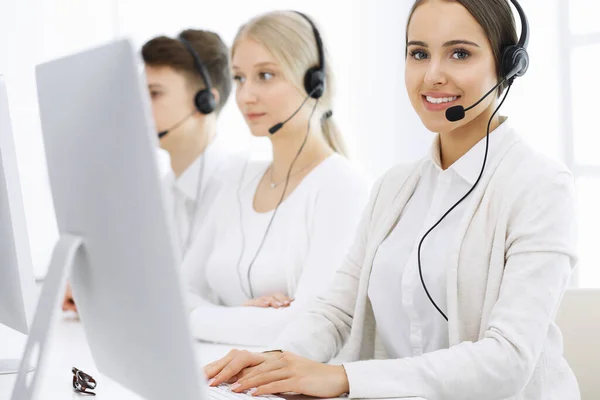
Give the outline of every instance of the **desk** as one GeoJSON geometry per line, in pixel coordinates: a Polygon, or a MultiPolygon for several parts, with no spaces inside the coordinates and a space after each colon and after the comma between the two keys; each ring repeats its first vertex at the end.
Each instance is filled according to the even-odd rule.
{"type": "MultiPolygon", "coordinates": [[[[40,388],[39,393],[39,400],[83,400],[87,399],[110,400],[143,400],[141,397],[124,388],[117,383],[99,373],[94,364],[81,323],[77,320],[60,318],[54,328],[47,347],[47,362],[39,381],[40,388]],[[72,376],[71,369],[74,365],[93,376],[98,381],[97,396],[92,397],[77,395],[72,389],[72,376]]],[[[0,358],[20,358],[26,342],[26,336],[0,325],[0,358]]],[[[197,342],[196,349],[201,360],[205,364],[221,358],[233,347],[230,346],[197,342]]],[[[12,375],[0,375],[0,400],[9,400],[16,377],[16,373],[12,375]]],[[[285,396],[290,400],[307,400],[308,396],[285,396]]],[[[402,400],[426,400],[419,398],[405,398],[402,400]]],[[[245,348],[259,352],[259,348],[245,348]]]]}
{"type": "MultiPolygon", "coordinates": [[[[126,389],[117,383],[99,373],[94,364],[81,323],[72,319],[60,318],[54,329],[47,348],[47,362],[39,381],[40,388],[39,393],[39,400],[93,399],[104,400],[142,400],[142,398],[126,389]],[[97,396],[93,397],[81,396],[73,392],[71,383],[72,377],[71,369],[74,365],[93,376],[98,381],[97,396]]],[[[26,342],[26,336],[0,325],[0,358],[20,358],[26,342]]],[[[201,360],[205,364],[221,358],[230,350],[231,346],[202,343],[198,342],[197,350],[201,360]]],[[[17,375],[0,375],[0,400],[6,400],[10,399],[16,376],[17,375]]]]}

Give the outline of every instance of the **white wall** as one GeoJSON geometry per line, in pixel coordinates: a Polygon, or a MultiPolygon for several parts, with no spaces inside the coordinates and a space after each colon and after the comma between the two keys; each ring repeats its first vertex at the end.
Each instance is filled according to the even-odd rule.
{"type": "Polygon", "coordinates": [[[114,37],[115,18],[113,2],[109,1],[81,0],[3,0],[0,12],[0,71],[6,78],[17,153],[29,236],[35,273],[38,277],[44,275],[57,237],[57,231],[47,176],[41,129],[39,119],[35,81],[35,64],[109,40],[114,37]]]}
{"type": "Polygon", "coordinates": [[[21,0],[17,1],[3,1],[0,16],[0,72],[6,77],[13,128],[15,145],[17,153],[30,244],[32,248],[32,260],[37,271],[41,271],[47,263],[57,234],[46,174],[43,147],[40,134],[40,126],[37,111],[33,64],[34,65],[36,53],[34,49],[38,33],[34,30],[35,16],[31,12],[35,4],[33,0],[21,0]]]}

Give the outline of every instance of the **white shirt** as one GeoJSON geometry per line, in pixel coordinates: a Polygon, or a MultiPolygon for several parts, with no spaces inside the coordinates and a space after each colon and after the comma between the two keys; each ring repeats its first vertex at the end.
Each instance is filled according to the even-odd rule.
{"type": "Polygon", "coordinates": [[[335,271],[340,265],[352,241],[362,210],[368,199],[369,182],[344,158],[335,153],[313,169],[279,207],[263,246],[251,270],[250,279],[254,298],[279,292],[294,298],[292,306],[281,309],[241,306],[250,298],[247,275],[249,266],[256,253],[273,212],[259,213],[253,209],[253,200],[257,187],[268,166],[267,162],[250,165],[242,186],[232,185],[220,193],[211,214],[211,223],[204,224],[182,267],[185,278],[198,303],[191,316],[192,330],[196,337],[203,340],[246,345],[263,345],[271,342],[297,311],[303,308],[326,288],[335,271]]]}
{"type": "MultiPolygon", "coordinates": [[[[413,357],[448,347],[448,323],[429,301],[420,279],[417,257],[418,245],[424,234],[459,200],[470,190],[480,173],[485,153],[485,137],[446,170],[441,169],[439,136],[431,150],[430,157],[422,165],[421,178],[412,196],[403,210],[396,226],[380,247],[375,258],[368,291],[383,346],[391,358],[413,357]]],[[[430,294],[439,308],[447,315],[445,261],[468,203],[468,197],[456,207],[426,238],[421,249],[421,262],[423,278],[430,294]]],[[[494,146],[503,129],[502,125],[490,134],[490,148],[487,165],[495,155],[494,146]]]]}
{"type": "MultiPolygon", "coordinates": [[[[563,355],[562,335],[555,321],[556,312],[577,262],[577,227],[575,186],[572,174],[562,165],[544,156],[526,144],[515,131],[504,125],[489,137],[495,141],[482,180],[467,199],[460,224],[452,231],[445,265],[449,347],[414,357],[390,358],[383,347],[380,329],[368,291],[373,271],[373,263],[378,247],[391,232],[421,179],[422,163],[430,162],[429,157],[414,163],[398,165],[386,173],[374,187],[355,240],[327,295],[322,297],[309,312],[295,318],[269,347],[292,352],[316,361],[327,362],[334,357],[343,362],[350,386],[349,399],[410,398],[480,400],[581,400],[577,382],[563,355]]],[[[388,293],[393,301],[396,293],[388,293]]]]}
{"type": "Polygon", "coordinates": [[[176,243],[182,259],[189,248],[201,226],[204,222],[223,183],[229,179],[237,179],[235,175],[239,157],[233,155],[224,150],[222,146],[213,141],[199,157],[177,178],[172,170],[165,176],[164,181],[172,208],[176,243]]]}

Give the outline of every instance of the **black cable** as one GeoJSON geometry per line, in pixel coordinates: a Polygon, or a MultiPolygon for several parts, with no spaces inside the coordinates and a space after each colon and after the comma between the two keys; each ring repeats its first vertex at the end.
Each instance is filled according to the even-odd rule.
{"type": "MultiPolygon", "coordinates": [[[[250,278],[251,271],[254,264],[263,247],[272,224],[280,206],[284,201],[293,167],[305,146],[310,130],[311,122],[319,102],[317,98],[310,115],[307,126],[307,130],[303,141],[288,170],[283,191],[281,196],[275,208],[267,226],[265,233],[253,258],[249,265],[246,276],[246,280],[248,285],[249,292],[248,294],[242,284],[243,293],[250,299],[254,299],[254,294],[251,283],[250,278]]],[[[239,264],[237,269],[239,275],[239,264]]],[[[240,261],[242,256],[240,255],[240,261]]]]}
{"type": "Polygon", "coordinates": [[[428,290],[423,277],[420,254],[422,245],[425,239],[457,206],[471,194],[481,179],[484,172],[488,154],[489,146],[489,136],[491,123],[494,117],[504,102],[512,85],[510,83],[502,100],[490,118],[487,125],[485,154],[481,170],[476,181],[469,191],[459,200],[427,231],[419,242],[418,251],[418,265],[421,282],[427,296],[433,305],[446,321],[448,321],[446,314],[441,310],[432,298],[428,290]]]}

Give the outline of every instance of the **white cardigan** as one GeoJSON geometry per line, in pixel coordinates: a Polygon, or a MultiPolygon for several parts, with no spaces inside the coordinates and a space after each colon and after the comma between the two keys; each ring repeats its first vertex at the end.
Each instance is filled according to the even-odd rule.
{"type": "Polygon", "coordinates": [[[344,364],[350,385],[350,398],[398,398],[418,396],[428,399],[482,399],[573,400],[581,398],[576,379],[563,357],[562,336],[553,320],[575,263],[576,233],[574,184],[571,174],[562,166],[533,151],[509,128],[496,147],[497,155],[488,166],[480,183],[467,200],[468,206],[453,241],[447,263],[447,297],[450,348],[410,358],[388,360],[377,337],[377,329],[367,292],[373,259],[380,244],[390,232],[419,181],[419,163],[398,166],[389,171],[376,185],[362,219],[355,242],[326,297],[319,297],[310,312],[289,325],[272,347],[293,352],[325,363],[337,355],[339,360],[349,360],[344,364]]]}
{"type": "Polygon", "coordinates": [[[361,213],[368,201],[371,182],[345,158],[337,154],[332,154],[311,171],[281,205],[271,227],[263,248],[252,270],[252,284],[255,297],[281,292],[293,298],[294,302],[287,308],[242,307],[247,298],[241,286],[247,287],[246,274],[251,261],[257,250],[273,212],[261,213],[254,211],[253,202],[257,186],[269,164],[265,162],[250,163],[240,190],[238,181],[233,181],[223,186],[211,209],[210,216],[201,228],[195,241],[181,267],[188,293],[192,334],[199,340],[238,345],[265,346],[275,340],[286,324],[305,311],[307,306],[321,293],[326,291],[352,243],[361,213]]]}

